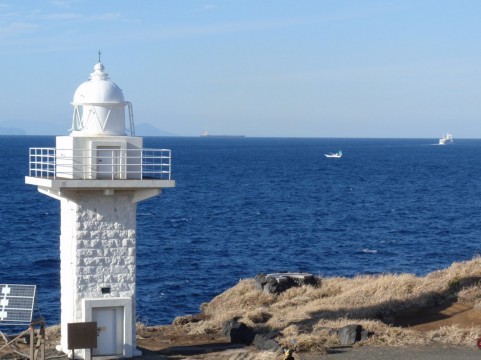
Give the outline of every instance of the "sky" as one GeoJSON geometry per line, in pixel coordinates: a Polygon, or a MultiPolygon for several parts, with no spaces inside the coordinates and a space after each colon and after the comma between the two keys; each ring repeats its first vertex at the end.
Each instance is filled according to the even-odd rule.
{"type": "Polygon", "coordinates": [[[70,128],[73,110],[71,103],[76,88],[87,79],[98,59],[98,50],[109,78],[122,89],[126,100],[132,102],[136,125],[147,123],[172,135],[196,136],[205,131],[214,134],[260,137],[337,137],[438,138],[448,131],[458,138],[481,138],[481,0],[206,0],[127,0],[105,1],[81,0],[0,0],[0,63],[2,74],[0,82],[0,127],[22,128],[29,134],[67,135],[70,128]]]}

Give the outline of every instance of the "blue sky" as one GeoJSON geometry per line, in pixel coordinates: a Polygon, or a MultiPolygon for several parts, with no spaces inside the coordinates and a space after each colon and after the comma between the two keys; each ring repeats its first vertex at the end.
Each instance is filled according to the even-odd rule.
{"type": "Polygon", "coordinates": [[[405,0],[394,1],[298,0],[224,0],[212,1],[182,0],[96,1],[66,0],[44,1],[0,0],[0,62],[2,70],[1,86],[0,127],[21,127],[31,134],[65,135],[71,124],[73,95],[78,85],[87,80],[101,50],[103,63],[112,80],[122,88],[126,99],[133,103],[136,124],[147,123],[175,135],[196,136],[205,131],[214,134],[242,134],[250,136],[339,137],[422,137],[435,138],[450,130],[456,137],[481,138],[481,1],[405,0]]]}

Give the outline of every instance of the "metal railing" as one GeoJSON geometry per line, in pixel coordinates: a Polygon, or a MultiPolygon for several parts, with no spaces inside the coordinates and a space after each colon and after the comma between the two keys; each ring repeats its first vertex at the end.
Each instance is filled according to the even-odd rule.
{"type": "Polygon", "coordinates": [[[30,148],[29,159],[29,176],[39,178],[86,180],[103,180],[150,179],[171,180],[171,149],[140,149],[98,148],[94,151],[85,149],[30,148]]]}

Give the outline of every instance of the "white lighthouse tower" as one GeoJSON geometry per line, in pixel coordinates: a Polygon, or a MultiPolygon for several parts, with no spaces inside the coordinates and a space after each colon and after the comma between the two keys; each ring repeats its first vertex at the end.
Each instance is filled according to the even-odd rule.
{"type": "MultiPolygon", "coordinates": [[[[30,148],[29,173],[25,183],[38,186],[40,192],[59,200],[61,204],[61,228],[60,241],[61,275],[61,350],[68,353],[68,324],[95,321],[98,329],[97,348],[93,350],[93,356],[130,357],[136,355],[136,207],[138,202],[160,194],[162,189],[174,187],[175,183],[171,178],[171,154],[169,149],[143,149],[143,138],[135,136],[131,103],[125,101],[122,90],[110,80],[100,60],[87,80],[76,89],[73,101],[74,110],[72,128],[69,136],[57,136],[55,148],[30,148]]],[[[89,350],[79,350],[75,356],[90,358],[89,350]]]]}

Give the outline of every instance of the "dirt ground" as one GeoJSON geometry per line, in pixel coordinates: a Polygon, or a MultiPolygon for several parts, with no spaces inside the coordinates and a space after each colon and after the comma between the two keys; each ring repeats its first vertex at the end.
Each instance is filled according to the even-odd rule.
{"type": "MultiPolygon", "coordinates": [[[[150,327],[139,327],[137,334],[137,346],[142,352],[141,359],[190,359],[219,360],[224,359],[239,360],[262,359],[254,348],[230,343],[228,338],[214,334],[191,335],[179,333],[179,327],[167,326],[154,326],[150,327]]],[[[395,325],[422,331],[427,331],[455,324],[461,327],[481,326],[481,312],[474,309],[472,304],[459,303],[432,308],[406,312],[397,317],[395,325]]],[[[383,359],[382,355],[374,356],[374,352],[381,354],[389,350],[364,349],[360,350],[354,349],[350,350],[345,349],[332,349],[329,355],[305,354],[295,354],[294,359],[348,359],[358,357],[360,353],[367,352],[371,354],[369,358],[376,359],[383,359]]],[[[49,327],[46,332],[45,343],[47,358],[68,359],[65,355],[57,352],[54,347],[59,343],[60,333],[59,327],[49,327]]],[[[9,346],[0,351],[0,359],[22,359],[23,357],[17,353],[9,346]]],[[[13,345],[19,352],[28,353],[29,345],[20,340],[13,345]]],[[[481,351],[475,352],[477,344],[473,344],[472,349],[460,349],[459,351],[471,351],[472,355],[481,358],[481,351]]],[[[284,359],[284,354],[278,354],[277,359],[284,359]]],[[[446,355],[446,350],[436,350],[442,354],[446,355]]],[[[400,351],[398,348],[392,351],[400,351]]],[[[454,349],[450,351],[458,351],[454,349]]]]}
{"type": "Polygon", "coordinates": [[[398,315],[394,324],[395,326],[408,327],[415,330],[424,331],[434,330],[444,326],[458,325],[464,328],[476,325],[481,325],[481,312],[474,309],[473,304],[456,302],[452,304],[412,311],[407,311],[398,315]]]}

